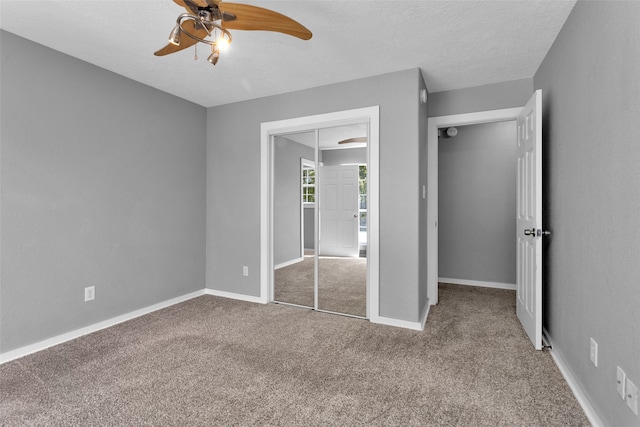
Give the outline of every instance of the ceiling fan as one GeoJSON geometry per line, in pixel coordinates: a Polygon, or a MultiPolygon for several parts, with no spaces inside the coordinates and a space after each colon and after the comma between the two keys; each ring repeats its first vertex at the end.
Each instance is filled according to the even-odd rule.
{"type": "Polygon", "coordinates": [[[353,137],[355,138],[351,138],[339,141],[338,144],[358,143],[363,143],[368,141],[367,137],[353,137]]]}
{"type": "Polygon", "coordinates": [[[207,60],[215,66],[218,61],[221,53],[231,42],[232,38],[229,30],[258,30],[279,32],[306,40],[312,38],[312,33],[298,22],[286,16],[271,10],[245,4],[230,3],[219,0],[172,0],[177,4],[186,9],[186,13],[179,15],[176,24],[169,37],[169,44],[153,54],[157,56],[162,56],[180,51],[201,42],[211,46],[211,53],[207,60]]]}

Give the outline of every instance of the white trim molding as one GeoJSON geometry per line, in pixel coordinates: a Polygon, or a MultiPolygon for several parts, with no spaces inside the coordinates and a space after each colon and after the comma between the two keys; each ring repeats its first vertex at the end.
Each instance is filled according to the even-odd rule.
{"type": "Polygon", "coordinates": [[[0,354],[0,364],[40,351],[45,349],[80,337],[118,324],[188,300],[206,294],[205,290],[203,289],[140,309],[103,321],[50,338],[0,354]]]}
{"type": "Polygon", "coordinates": [[[224,291],[223,291],[208,288],[204,290],[204,294],[209,295],[231,299],[255,303],[264,304],[268,303],[268,298],[261,296],[253,296],[224,291]]]}
{"type": "Polygon", "coordinates": [[[516,284],[496,282],[482,281],[471,280],[450,278],[442,278],[438,277],[438,282],[445,283],[460,285],[481,287],[501,289],[512,290],[516,290],[516,284]]]}
{"type": "Polygon", "coordinates": [[[582,408],[593,427],[605,427],[605,424],[600,417],[588,398],[570,367],[559,348],[553,343],[547,330],[543,327],[543,341],[545,341],[547,345],[551,347],[549,351],[553,359],[572,391],[578,402],[582,408]]]}
{"type": "Polygon", "coordinates": [[[371,323],[381,324],[391,326],[418,331],[423,331],[428,317],[430,307],[429,305],[424,312],[422,317],[420,321],[416,322],[409,321],[391,318],[380,316],[371,317],[370,320],[371,323]]]}

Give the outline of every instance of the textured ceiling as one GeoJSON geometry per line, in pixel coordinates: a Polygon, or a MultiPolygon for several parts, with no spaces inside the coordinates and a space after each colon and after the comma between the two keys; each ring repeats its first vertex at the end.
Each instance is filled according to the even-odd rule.
{"type": "Polygon", "coordinates": [[[407,1],[403,0],[299,1],[237,1],[271,9],[292,17],[313,31],[313,39],[306,41],[276,33],[232,30],[233,42],[230,51],[224,52],[216,68],[205,61],[208,51],[204,45],[198,52],[200,59],[194,62],[194,48],[164,57],[154,57],[153,52],[164,46],[177,17],[184,10],[170,0],[103,1],[99,0],[41,0],[37,2],[0,0],[0,28],[101,67],[207,107],[261,97],[417,67],[421,69],[430,92],[435,92],[532,77],[546,54],[574,5],[576,0],[543,0],[407,1]]]}

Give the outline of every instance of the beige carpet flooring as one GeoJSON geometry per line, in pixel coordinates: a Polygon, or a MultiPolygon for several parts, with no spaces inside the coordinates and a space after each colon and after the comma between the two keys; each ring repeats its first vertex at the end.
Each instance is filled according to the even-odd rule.
{"type": "MultiPolygon", "coordinates": [[[[320,257],[318,276],[319,281],[318,292],[318,309],[339,313],[343,313],[366,318],[366,278],[367,258],[348,258],[320,257]]],[[[305,256],[304,261],[300,262],[275,270],[274,275],[274,300],[309,307],[314,307],[314,256],[305,256]]]]}
{"type": "Polygon", "coordinates": [[[5,364],[0,365],[0,426],[211,426],[287,425],[322,426],[330,425],[463,426],[588,426],[588,421],[547,351],[533,351],[514,315],[514,292],[441,284],[439,305],[433,307],[425,331],[419,332],[370,323],[362,320],[279,305],[261,305],[210,296],[199,297],[5,364]]]}

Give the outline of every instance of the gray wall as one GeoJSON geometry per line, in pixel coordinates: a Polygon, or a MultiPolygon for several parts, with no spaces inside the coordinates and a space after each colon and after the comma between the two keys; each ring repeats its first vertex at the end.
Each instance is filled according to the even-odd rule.
{"type": "Polygon", "coordinates": [[[274,265],[297,259],[304,255],[301,252],[301,158],[313,160],[315,151],[313,148],[276,135],[274,149],[274,216],[273,220],[274,232],[273,241],[274,249],[274,265]]]}
{"type": "Polygon", "coordinates": [[[515,284],[516,276],[516,158],[516,121],[459,126],[457,136],[451,138],[439,137],[438,201],[439,233],[438,272],[440,277],[447,278],[515,284]]]}
{"type": "Polygon", "coordinates": [[[521,79],[511,81],[468,88],[456,90],[438,92],[430,94],[428,105],[428,113],[429,117],[434,117],[448,115],[509,108],[520,107],[524,106],[533,93],[533,79],[521,79]]]}
{"type": "Polygon", "coordinates": [[[304,249],[315,249],[315,228],[314,224],[315,212],[315,206],[304,206],[304,249]]]}
{"type": "Polygon", "coordinates": [[[534,78],[535,87],[542,89],[544,120],[545,181],[546,225],[553,233],[546,252],[545,322],[554,350],[563,355],[584,391],[606,424],[612,426],[639,426],[640,419],[631,412],[616,392],[616,366],[621,366],[636,385],[640,385],[640,192],[638,188],[640,181],[640,48],[640,2],[587,2],[579,0],[534,78]],[[599,368],[589,363],[589,340],[591,336],[599,343],[599,368]]]}
{"type": "Polygon", "coordinates": [[[0,351],[4,352],[204,288],[206,109],[2,31],[0,35],[1,57],[1,144],[0,177],[1,254],[0,293],[0,351]],[[96,300],[84,303],[84,286],[96,285],[96,300]]]}
{"type": "Polygon", "coordinates": [[[419,172],[418,85],[421,78],[418,68],[394,73],[217,107],[208,109],[207,153],[207,288],[253,296],[259,296],[260,234],[260,188],[260,123],[264,122],[371,106],[380,104],[380,315],[410,321],[417,321],[422,308],[418,300],[419,278],[419,263],[418,258],[419,236],[416,232],[419,226],[418,188],[419,172]],[[249,265],[250,276],[242,277],[241,265],[249,265]]]}
{"type": "Polygon", "coordinates": [[[322,161],[324,166],[332,166],[344,164],[367,164],[367,155],[365,146],[358,148],[341,149],[327,150],[322,150],[322,161]]]}

